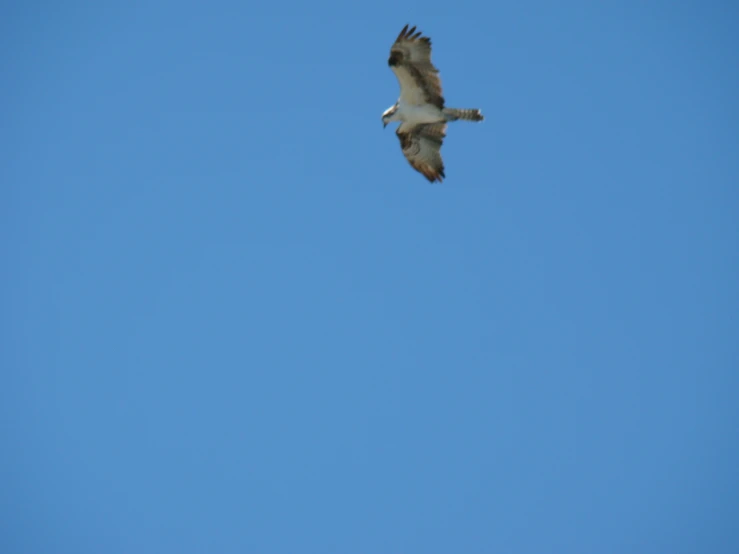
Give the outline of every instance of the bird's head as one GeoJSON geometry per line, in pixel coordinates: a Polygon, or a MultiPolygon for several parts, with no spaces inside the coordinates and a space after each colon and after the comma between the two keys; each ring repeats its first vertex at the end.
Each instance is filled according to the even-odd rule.
{"type": "Polygon", "coordinates": [[[396,115],[398,108],[398,104],[395,105],[387,109],[382,115],[383,128],[385,128],[388,123],[396,120],[394,116],[396,115]]]}

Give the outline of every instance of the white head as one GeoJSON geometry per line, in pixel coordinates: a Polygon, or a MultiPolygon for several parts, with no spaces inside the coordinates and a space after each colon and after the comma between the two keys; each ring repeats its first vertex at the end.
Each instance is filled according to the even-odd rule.
{"type": "Polygon", "coordinates": [[[399,106],[397,102],[396,104],[386,110],[382,115],[383,127],[386,127],[389,122],[400,121],[397,113],[399,106]]]}

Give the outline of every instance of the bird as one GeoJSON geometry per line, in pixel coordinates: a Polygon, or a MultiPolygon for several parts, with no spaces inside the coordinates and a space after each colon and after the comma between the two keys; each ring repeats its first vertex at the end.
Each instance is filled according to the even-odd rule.
{"type": "Polygon", "coordinates": [[[460,120],[477,122],[485,120],[479,109],[462,109],[445,107],[439,71],[431,61],[431,40],[413,27],[406,24],[391,47],[388,65],[395,75],[400,85],[400,95],[395,104],[382,113],[383,129],[391,122],[401,122],[396,131],[403,154],[412,167],[423,175],[430,182],[442,182],[445,177],[444,165],[441,153],[441,148],[446,134],[448,122],[460,120]]]}

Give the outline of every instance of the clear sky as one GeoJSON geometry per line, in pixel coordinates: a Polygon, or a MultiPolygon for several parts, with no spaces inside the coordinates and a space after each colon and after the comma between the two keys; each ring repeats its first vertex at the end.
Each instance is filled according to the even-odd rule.
{"type": "Polygon", "coordinates": [[[4,6],[0,24],[0,254],[2,258],[0,336],[0,550],[4,553],[358,553],[598,553],[735,553],[739,551],[739,211],[739,16],[731,2],[640,2],[378,3],[364,6],[280,3],[254,8],[249,1],[177,2],[22,3],[4,6]],[[380,115],[398,97],[398,84],[387,65],[389,46],[407,22],[431,36],[448,106],[482,108],[484,123],[453,122],[443,149],[447,180],[432,186],[406,163],[392,125],[383,130],[380,115]]]}

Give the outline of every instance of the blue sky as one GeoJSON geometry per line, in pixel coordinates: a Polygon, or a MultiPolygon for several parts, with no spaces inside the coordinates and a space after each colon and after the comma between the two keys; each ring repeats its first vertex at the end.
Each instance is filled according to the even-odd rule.
{"type": "Polygon", "coordinates": [[[0,426],[0,550],[10,553],[491,553],[725,553],[739,551],[738,330],[739,85],[736,10],[729,2],[547,2],[450,4],[433,0],[416,5],[382,2],[361,8],[285,3],[255,9],[246,2],[50,3],[5,5],[0,30],[1,113],[0,164],[2,282],[0,426]],[[484,123],[452,123],[443,149],[447,180],[432,186],[403,159],[393,125],[383,130],[380,115],[398,97],[398,85],[387,65],[388,47],[406,22],[431,36],[448,106],[482,108],[484,123]]]}

